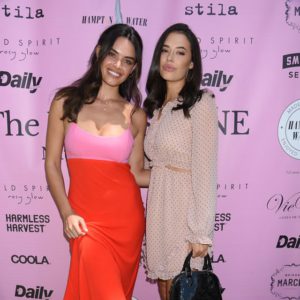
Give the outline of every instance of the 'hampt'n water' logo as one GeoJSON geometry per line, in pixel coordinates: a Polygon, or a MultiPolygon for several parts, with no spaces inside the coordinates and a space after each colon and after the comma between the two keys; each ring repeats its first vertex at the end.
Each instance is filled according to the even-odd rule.
{"type": "Polygon", "coordinates": [[[279,141],[284,151],[290,156],[296,159],[300,159],[300,98],[289,105],[285,110],[281,116],[279,123],[278,130],[278,135],[279,141]]]}

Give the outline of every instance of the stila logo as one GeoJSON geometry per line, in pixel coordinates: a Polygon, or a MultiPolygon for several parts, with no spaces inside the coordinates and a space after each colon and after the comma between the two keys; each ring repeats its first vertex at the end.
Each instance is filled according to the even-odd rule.
{"type": "Polygon", "coordinates": [[[15,297],[24,298],[41,299],[46,300],[50,300],[51,295],[53,294],[53,290],[48,290],[46,289],[42,286],[38,286],[34,289],[35,288],[28,288],[28,290],[25,286],[21,285],[17,285],[15,291],[15,297]]]}
{"type": "Polygon", "coordinates": [[[32,9],[32,8],[27,6],[22,8],[20,8],[20,6],[15,7],[17,8],[11,8],[6,4],[0,8],[3,12],[3,15],[6,17],[12,17],[22,19],[27,19],[44,18],[43,10],[41,9],[32,9]]]}
{"type": "Polygon", "coordinates": [[[23,76],[18,74],[13,75],[11,74],[7,71],[0,71],[0,87],[2,86],[6,86],[10,85],[13,89],[14,88],[28,89],[30,93],[34,93],[37,91],[37,87],[40,85],[42,78],[43,77],[39,77],[33,76],[33,73],[24,72],[23,76]]]}
{"type": "Polygon", "coordinates": [[[201,15],[214,16],[221,16],[234,15],[238,15],[238,12],[236,6],[227,6],[221,3],[215,4],[211,3],[208,5],[201,5],[201,3],[197,3],[197,5],[193,6],[186,6],[185,9],[185,15],[191,15],[195,14],[201,16],[201,15]]]}

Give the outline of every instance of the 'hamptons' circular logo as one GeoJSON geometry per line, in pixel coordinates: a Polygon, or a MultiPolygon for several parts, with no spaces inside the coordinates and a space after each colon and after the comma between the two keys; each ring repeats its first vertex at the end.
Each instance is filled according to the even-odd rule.
{"type": "Polygon", "coordinates": [[[282,114],[279,122],[278,129],[278,135],[279,141],[284,151],[290,156],[296,159],[300,159],[300,98],[289,105],[282,114]]]}

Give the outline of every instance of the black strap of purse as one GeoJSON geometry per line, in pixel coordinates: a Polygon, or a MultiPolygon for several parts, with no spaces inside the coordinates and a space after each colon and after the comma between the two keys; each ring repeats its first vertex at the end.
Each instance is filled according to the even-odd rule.
{"type": "MultiPolygon", "coordinates": [[[[182,270],[188,274],[192,273],[191,272],[190,262],[192,255],[192,250],[187,256],[184,263],[182,270]]],[[[209,254],[208,254],[204,257],[204,261],[203,270],[211,271],[213,270],[212,267],[211,260],[209,254]]]]}
{"type": "Polygon", "coordinates": [[[203,271],[204,270],[213,271],[213,270],[211,262],[211,258],[210,258],[209,254],[207,254],[204,259],[203,271]]]}

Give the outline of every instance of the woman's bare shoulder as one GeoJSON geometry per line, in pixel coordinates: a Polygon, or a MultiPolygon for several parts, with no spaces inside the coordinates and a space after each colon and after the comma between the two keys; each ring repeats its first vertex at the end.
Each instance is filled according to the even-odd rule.
{"type": "Polygon", "coordinates": [[[147,120],[147,118],[146,114],[144,110],[140,108],[134,108],[133,106],[132,111],[132,122],[135,122],[137,124],[142,124],[140,125],[146,124],[147,120]]]}
{"type": "MultiPolygon", "coordinates": [[[[64,105],[66,98],[57,98],[55,97],[51,102],[49,112],[49,116],[54,118],[62,120],[62,118],[64,114],[64,105]]],[[[65,119],[64,121],[66,121],[65,119]]]]}

